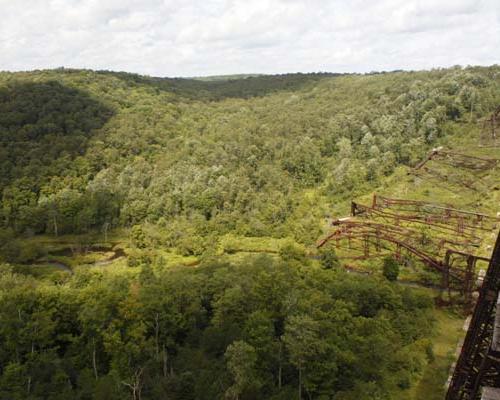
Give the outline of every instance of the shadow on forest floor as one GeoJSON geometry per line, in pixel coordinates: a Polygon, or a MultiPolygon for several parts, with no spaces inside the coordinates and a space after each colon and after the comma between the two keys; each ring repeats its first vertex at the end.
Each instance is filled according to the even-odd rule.
{"type": "Polygon", "coordinates": [[[89,139],[95,130],[100,128],[113,116],[113,110],[86,92],[66,86],[55,80],[41,82],[28,82],[10,81],[6,86],[0,87],[0,161],[0,190],[14,180],[25,177],[33,179],[43,174],[56,175],[56,170],[64,170],[67,163],[76,157],[85,153],[89,139]]]}

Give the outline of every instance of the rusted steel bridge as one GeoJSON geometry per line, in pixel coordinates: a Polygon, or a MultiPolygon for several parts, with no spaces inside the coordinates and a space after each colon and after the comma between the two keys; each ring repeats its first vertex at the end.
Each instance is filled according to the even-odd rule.
{"type": "Polygon", "coordinates": [[[463,154],[443,149],[442,147],[438,147],[429,152],[426,157],[409,172],[409,174],[425,179],[437,181],[438,183],[448,182],[473,191],[477,191],[481,188],[478,186],[480,182],[478,179],[486,174],[498,165],[499,161],[498,159],[479,157],[463,154]]]}
{"type": "MultiPolygon", "coordinates": [[[[390,255],[402,261],[402,252],[408,253],[441,275],[441,288],[458,291],[464,296],[466,305],[472,305],[472,293],[478,288],[478,295],[470,325],[447,391],[446,400],[500,400],[500,232],[491,259],[475,254],[486,232],[498,230],[500,218],[472,211],[462,210],[447,204],[438,204],[415,200],[396,199],[374,195],[370,206],[352,201],[351,206],[351,216],[332,221],[333,232],[317,243],[318,249],[330,243],[344,251],[340,254],[339,259],[361,260],[390,255]],[[478,262],[489,263],[486,273],[481,276],[476,276],[478,262]]],[[[485,176],[494,168],[500,165],[500,160],[473,156],[445,150],[441,147],[434,149],[408,173],[421,178],[450,183],[459,187],[460,192],[465,189],[477,191],[485,187],[480,178],[485,176]]],[[[482,147],[500,147],[498,139],[500,127],[500,105],[490,117],[484,120],[481,139],[482,147]]]]}
{"type": "Polygon", "coordinates": [[[352,216],[360,216],[372,218],[379,218],[396,225],[413,224],[417,224],[433,228],[444,233],[456,234],[472,241],[480,241],[482,231],[491,231],[499,219],[482,213],[463,210],[455,208],[451,205],[444,205],[415,200],[395,199],[374,194],[371,206],[368,207],[356,202],[351,202],[351,212],[352,216]]]}
{"type": "Polygon", "coordinates": [[[331,224],[334,229],[328,236],[318,242],[317,247],[320,248],[329,243],[334,245],[336,249],[344,251],[339,255],[339,259],[363,260],[391,255],[402,262],[404,252],[413,256],[441,275],[441,288],[460,292],[464,297],[465,301],[470,303],[476,280],[476,266],[478,262],[489,262],[488,258],[474,254],[481,242],[484,231],[492,231],[500,219],[485,214],[458,209],[451,206],[413,200],[396,199],[374,195],[371,206],[352,201],[350,217],[334,220],[331,224]]]}
{"type": "Polygon", "coordinates": [[[491,400],[500,399],[500,300],[499,296],[500,286],[500,232],[482,285],[479,291],[479,295],[460,355],[454,370],[446,396],[446,400],[491,400]]]}
{"type": "Polygon", "coordinates": [[[439,161],[455,168],[462,168],[480,171],[483,170],[488,170],[492,168],[497,164],[498,160],[494,159],[478,157],[472,156],[450,151],[446,151],[441,147],[439,147],[434,149],[427,155],[425,159],[415,166],[415,170],[421,169],[431,160],[439,161]]]}
{"type": "Polygon", "coordinates": [[[498,106],[494,112],[487,118],[482,121],[482,131],[480,141],[482,147],[496,147],[500,146],[500,111],[500,106],[498,106]]]}

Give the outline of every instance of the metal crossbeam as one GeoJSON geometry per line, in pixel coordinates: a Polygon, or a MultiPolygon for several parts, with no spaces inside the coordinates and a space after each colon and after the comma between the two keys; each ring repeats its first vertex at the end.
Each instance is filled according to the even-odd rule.
{"type": "Polygon", "coordinates": [[[355,202],[351,202],[351,217],[334,220],[331,224],[336,229],[317,243],[318,249],[330,242],[338,249],[345,249],[339,258],[354,260],[365,260],[392,254],[399,258],[401,254],[401,250],[405,250],[429,267],[441,274],[441,284],[443,289],[456,290],[463,293],[466,304],[470,304],[475,287],[476,265],[477,261],[488,262],[488,258],[472,254],[472,248],[480,246],[481,238],[476,230],[488,231],[499,222],[498,218],[475,212],[462,210],[449,206],[414,200],[393,199],[374,195],[371,207],[355,202]],[[430,235],[418,228],[420,226],[431,229],[430,235]]]}
{"type": "Polygon", "coordinates": [[[446,400],[480,400],[482,388],[490,387],[496,388],[500,387],[500,353],[496,344],[493,340],[496,322],[498,318],[497,314],[500,310],[498,302],[500,287],[500,232],[482,285],[479,292],[479,297],[475,307],[468,331],[446,395],[446,400]]]}

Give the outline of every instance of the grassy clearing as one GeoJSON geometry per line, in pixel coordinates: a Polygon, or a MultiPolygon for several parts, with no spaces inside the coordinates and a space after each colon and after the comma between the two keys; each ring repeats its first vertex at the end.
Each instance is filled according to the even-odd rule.
{"type": "Polygon", "coordinates": [[[34,245],[40,245],[45,246],[50,249],[58,250],[70,246],[83,246],[87,245],[100,246],[105,246],[121,244],[125,243],[129,241],[129,234],[127,229],[122,228],[109,231],[107,236],[100,232],[90,232],[86,234],[67,234],[58,236],[50,235],[38,235],[30,237],[24,239],[25,242],[34,245]]]}
{"type": "Polygon", "coordinates": [[[281,247],[290,241],[290,239],[280,239],[268,237],[245,237],[228,234],[222,237],[220,241],[219,250],[220,254],[228,253],[230,254],[240,252],[271,253],[278,253],[281,247]]]}
{"type": "MultiPolygon", "coordinates": [[[[475,172],[450,168],[439,164],[433,165],[434,161],[429,161],[428,166],[447,174],[456,173],[465,180],[475,182],[479,189],[475,191],[459,185],[452,181],[437,182],[427,177],[416,177],[409,174],[410,168],[402,166],[396,169],[393,174],[385,179],[377,189],[355,199],[359,203],[370,206],[374,193],[388,197],[420,200],[434,203],[447,204],[460,209],[481,212],[494,217],[500,215],[500,163],[492,170],[475,172]]],[[[500,149],[479,147],[479,130],[474,126],[459,127],[455,123],[448,129],[457,130],[456,134],[443,140],[442,146],[457,153],[466,154],[482,158],[493,158],[500,159],[500,149]]],[[[490,257],[492,248],[498,234],[499,222],[494,230],[481,233],[483,239],[479,247],[470,247],[469,251],[479,256],[490,257]]],[[[421,272],[428,275],[425,269],[420,266],[416,268],[401,269],[401,279],[410,280],[418,279],[421,272]]],[[[371,271],[379,271],[378,261],[369,263],[355,262],[362,270],[371,271]]],[[[478,262],[476,266],[477,271],[487,268],[487,263],[478,262]]],[[[348,211],[343,209],[341,213],[337,213],[332,217],[337,218],[348,215],[348,211]]],[[[423,227],[415,223],[413,228],[417,230],[423,227]]],[[[344,255],[345,251],[338,251],[339,256],[344,255]]],[[[454,236],[450,234],[450,240],[454,236]]]]}
{"type": "Polygon", "coordinates": [[[397,394],[394,398],[414,400],[443,400],[446,389],[445,384],[447,380],[451,364],[455,361],[456,357],[455,353],[459,339],[464,336],[463,326],[465,318],[452,313],[448,310],[436,309],[434,315],[436,320],[436,324],[434,336],[432,337],[433,349],[435,357],[434,361],[428,363],[423,372],[420,380],[413,385],[410,389],[397,394]]]}

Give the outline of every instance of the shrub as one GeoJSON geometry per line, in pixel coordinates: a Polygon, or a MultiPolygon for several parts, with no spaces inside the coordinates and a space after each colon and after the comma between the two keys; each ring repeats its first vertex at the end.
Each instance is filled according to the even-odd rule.
{"type": "Polygon", "coordinates": [[[383,274],[386,279],[390,281],[396,281],[398,277],[400,270],[399,263],[392,257],[387,257],[384,259],[383,266],[383,274]]]}

